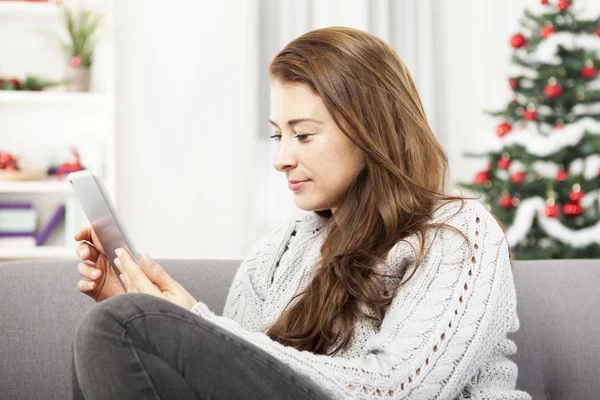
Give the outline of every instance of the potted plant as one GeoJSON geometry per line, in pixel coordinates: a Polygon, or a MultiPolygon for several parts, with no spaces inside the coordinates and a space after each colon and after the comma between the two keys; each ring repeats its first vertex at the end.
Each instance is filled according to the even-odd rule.
{"type": "Polygon", "coordinates": [[[68,63],[67,70],[67,90],[75,92],[85,92],[89,91],[90,85],[90,72],[94,58],[93,58],[96,45],[95,35],[99,27],[101,20],[101,16],[86,9],[81,9],[76,12],[65,6],[61,6],[63,13],[63,18],[68,34],[68,40],[63,40],[59,39],[61,46],[67,56],[68,63]]]}

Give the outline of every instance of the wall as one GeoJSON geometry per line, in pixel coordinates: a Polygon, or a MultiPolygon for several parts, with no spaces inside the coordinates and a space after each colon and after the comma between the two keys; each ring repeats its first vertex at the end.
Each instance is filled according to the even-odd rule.
{"type": "Polygon", "coordinates": [[[252,50],[255,46],[253,10],[249,2],[205,1],[178,3],[153,0],[131,0],[116,3],[117,64],[116,68],[117,82],[118,165],[117,206],[138,247],[154,257],[201,258],[241,258],[246,247],[246,237],[249,193],[252,187],[254,123],[255,75],[252,50]]]}

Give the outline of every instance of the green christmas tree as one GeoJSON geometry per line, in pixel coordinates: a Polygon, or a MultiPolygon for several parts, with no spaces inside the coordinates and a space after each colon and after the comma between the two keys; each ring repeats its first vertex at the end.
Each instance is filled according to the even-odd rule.
{"type": "Polygon", "coordinates": [[[580,18],[582,12],[573,6],[574,1],[554,1],[542,0],[537,13],[527,9],[519,22],[522,30],[511,37],[510,43],[514,50],[510,67],[516,71],[508,80],[514,96],[503,110],[487,113],[500,119],[495,134],[491,134],[483,151],[465,153],[466,157],[486,158],[489,162],[486,170],[477,173],[473,183],[459,183],[461,187],[479,193],[491,212],[503,223],[509,243],[516,259],[596,258],[600,258],[600,81],[596,70],[600,63],[600,16],[594,19],[580,18]]]}

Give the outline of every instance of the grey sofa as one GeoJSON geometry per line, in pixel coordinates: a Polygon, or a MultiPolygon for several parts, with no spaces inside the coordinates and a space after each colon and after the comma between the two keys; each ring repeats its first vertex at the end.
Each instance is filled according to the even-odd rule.
{"type": "MultiPolygon", "coordinates": [[[[519,367],[518,387],[530,393],[534,399],[600,399],[600,385],[600,260],[569,260],[559,261],[515,262],[515,273],[521,329],[514,337],[519,350],[514,359],[519,367]]],[[[71,344],[76,324],[83,313],[95,303],[77,291],[75,286],[79,277],[75,270],[77,261],[0,262],[0,399],[71,399],[71,344]]],[[[158,260],[162,265],[198,299],[204,301],[212,310],[221,312],[228,287],[238,265],[237,261],[177,260],[158,260]]]]}

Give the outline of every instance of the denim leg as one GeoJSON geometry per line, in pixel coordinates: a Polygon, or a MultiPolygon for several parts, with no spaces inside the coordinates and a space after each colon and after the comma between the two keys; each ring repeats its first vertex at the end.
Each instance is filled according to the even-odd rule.
{"type": "Polygon", "coordinates": [[[286,365],[245,340],[239,338],[183,308],[156,297],[143,294],[124,294],[104,301],[92,307],[82,318],[77,329],[74,345],[74,397],[79,387],[85,399],[199,399],[204,400],[235,399],[326,399],[321,389],[286,365]]]}

